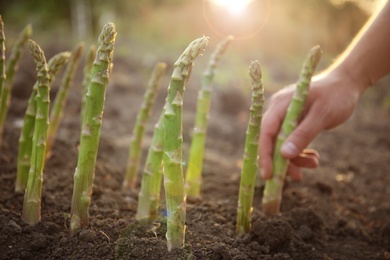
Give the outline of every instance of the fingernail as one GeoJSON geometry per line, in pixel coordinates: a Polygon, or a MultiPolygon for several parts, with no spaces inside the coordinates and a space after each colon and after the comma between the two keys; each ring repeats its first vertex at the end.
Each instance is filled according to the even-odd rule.
{"type": "Polygon", "coordinates": [[[295,144],[291,142],[286,142],[288,143],[283,144],[281,148],[281,152],[285,155],[291,157],[296,156],[300,153],[299,152],[295,144]]]}

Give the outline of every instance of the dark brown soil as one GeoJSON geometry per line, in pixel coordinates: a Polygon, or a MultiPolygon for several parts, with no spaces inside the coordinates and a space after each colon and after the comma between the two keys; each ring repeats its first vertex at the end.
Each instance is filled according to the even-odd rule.
{"type": "MultiPolygon", "coordinates": [[[[312,145],[321,152],[321,167],[306,173],[302,182],[288,181],[284,190],[281,217],[266,218],[261,211],[262,188],[256,189],[253,216],[253,231],[249,234],[237,238],[235,234],[236,212],[241,160],[250,98],[235,90],[215,90],[213,97],[213,104],[208,135],[204,169],[204,181],[203,200],[187,205],[187,232],[185,249],[167,253],[163,221],[154,223],[154,229],[134,221],[137,202],[137,191],[124,194],[121,190],[131,132],[143,95],[147,74],[135,69],[131,62],[117,60],[108,90],[96,171],[95,183],[90,211],[90,225],[72,238],[69,234],[69,215],[79,134],[80,88],[79,84],[72,90],[62,125],[51,157],[45,166],[42,205],[42,220],[38,225],[30,227],[21,220],[23,195],[14,193],[18,136],[19,138],[21,121],[34,80],[34,71],[22,68],[32,65],[30,61],[25,61],[17,77],[0,155],[0,259],[114,259],[116,255],[120,259],[326,259],[390,259],[390,112],[382,108],[384,93],[390,94],[386,87],[378,86],[365,95],[353,117],[342,127],[323,133],[312,145]]],[[[194,117],[196,92],[199,75],[193,75],[186,92],[184,124],[184,158],[188,157],[188,149],[194,117]]],[[[153,127],[163,103],[167,82],[166,78],[157,101],[144,144],[144,155],[151,138],[153,127]]]]}

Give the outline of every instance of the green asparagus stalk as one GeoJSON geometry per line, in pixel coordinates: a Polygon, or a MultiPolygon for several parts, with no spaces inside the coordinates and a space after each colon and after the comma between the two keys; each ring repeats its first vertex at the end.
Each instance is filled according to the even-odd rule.
{"type": "Polygon", "coordinates": [[[23,30],[20,34],[16,42],[11,51],[11,54],[7,63],[6,68],[6,79],[1,93],[0,110],[0,145],[1,147],[4,125],[11,100],[11,95],[10,95],[13,82],[14,75],[18,68],[18,64],[23,54],[24,48],[32,33],[32,29],[29,23],[23,30]]]}
{"type": "Polygon", "coordinates": [[[203,77],[201,89],[198,94],[196,119],[189,156],[188,167],[186,173],[185,185],[187,196],[195,198],[200,198],[201,194],[202,174],[203,163],[205,144],[208,121],[209,113],[211,102],[211,98],[212,84],[214,76],[214,72],[222,56],[226,50],[229,44],[233,40],[233,36],[229,36],[218,44],[210,59],[207,67],[203,75],[203,77]]]}
{"type": "Polygon", "coordinates": [[[71,87],[82,52],[84,44],[80,43],[79,45],[75,47],[70,58],[63,76],[61,84],[55,99],[53,105],[50,115],[50,125],[48,131],[48,139],[46,153],[46,158],[49,158],[51,156],[52,148],[54,144],[58,129],[63,117],[63,113],[68,97],[69,90],[71,87]]]}
{"type": "MultiPolygon", "coordinates": [[[[36,102],[35,100],[38,88],[38,82],[36,82],[33,87],[31,95],[28,101],[28,103],[19,140],[18,158],[17,165],[17,175],[15,187],[15,192],[21,192],[25,190],[27,183],[28,178],[28,174],[30,167],[31,163],[31,159],[32,141],[34,131],[36,111],[36,102]]],[[[58,73],[68,60],[70,56],[70,52],[62,52],[52,57],[48,62],[48,66],[49,72],[50,82],[52,82],[58,73]]]]}
{"type": "Polygon", "coordinates": [[[262,207],[264,212],[269,215],[274,215],[280,213],[280,206],[282,198],[282,192],[289,161],[282,156],[280,150],[283,143],[296,127],[304,106],[312,76],[319,60],[321,56],[321,51],[319,46],[315,46],[310,50],[302,68],[298,82],[296,84],[296,88],[281,127],[279,134],[277,138],[273,156],[273,175],[272,179],[266,181],[262,202],[262,207]]]}
{"type": "Polygon", "coordinates": [[[82,227],[88,225],[90,199],[91,199],[97,153],[99,144],[100,133],[103,115],[104,104],[106,88],[109,80],[109,66],[112,61],[114,45],[117,32],[113,23],[107,23],[104,27],[99,37],[99,43],[95,59],[91,82],[88,91],[83,120],[83,124],[80,141],[78,161],[74,176],[74,187],[72,201],[71,211],[70,230],[73,235],[76,232],[82,227]]]}
{"type": "Polygon", "coordinates": [[[155,126],[151,145],[149,149],[143,173],[140,191],[138,197],[138,204],[136,216],[136,220],[145,219],[156,220],[158,217],[158,213],[160,198],[161,183],[163,174],[163,152],[164,130],[164,120],[165,114],[163,109],[158,122],[155,126]]]}
{"type": "Polygon", "coordinates": [[[251,226],[251,220],[254,192],[256,181],[256,177],[258,170],[258,147],[261,123],[262,119],[262,112],[264,101],[264,91],[260,63],[257,61],[253,61],[250,66],[249,71],[252,81],[252,104],[250,108],[250,117],[248,127],[246,133],[245,149],[243,161],[243,166],[241,174],[238,205],[236,229],[237,234],[249,233],[251,226]]]}
{"type": "Polygon", "coordinates": [[[137,116],[131,140],[127,164],[126,173],[123,184],[123,189],[126,190],[130,189],[134,189],[136,184],[139,165],[142,150],[141,147],[146,125],[150,117],[151,112],[157,95],[156,95],[166,68],[166,63],[157,63],[153,71],[150,79],[144,96],[143,103],[140,111],[137,116]]]}
{"type": "Polygon", "coordinates": [[[4,25],[1,15],[0,16],[0,101],[1,99],[1,94],[4,87],[5,79],[6,81],[5,64],[5,44],[4,25]]]}
{"type": "Polygon", "coordinates": [[[83,72],[82,92],[82,98],[81,117],[81,124],[82,126],[82,122],[85,108],[86,99],[86,96],[91,79],[93,67],[93,63],[95,58],[96,49],[96,45],[91,45],[87,54],[85,58],[85,62],[83,72]]]}
{"type": "Polygon", "coordinates": [[[167,100],[165,109],[164,130],[164,153],[163,157],[164,169],[164,184],[166,201],[167,215],[167,244],[169,252],[172,248],[180,248],[184,246],[185,229],[186,207],[186,199],[184,187],[184,182],[182,164],[182,117],[183,97],[185,85],[189,78],[194,59],[204,50],[208,42],[208,37],[202,37],[193,41],[181,55],[175,63],[173,72],[168,90],[167,100]]]}
{"type": "Polygon", "coordinates": [[[43,171],[45,163],[45,153],[47,138],[47,131],[49,123],[49,109],[50,103],[49,86],[50,82],[49,73],[44,54],[40,47],[34,41],[30,40],[29,43],[30,50],[37,67],[38,77],[38,89],[36,97],[36,108],[35,125],[32,143],[31,162],[28,181],[24,199],[23,212],[22,217],[24,221],[31,225],[36,224],[41,218],[41,198],[43,175],[43,171]]]}

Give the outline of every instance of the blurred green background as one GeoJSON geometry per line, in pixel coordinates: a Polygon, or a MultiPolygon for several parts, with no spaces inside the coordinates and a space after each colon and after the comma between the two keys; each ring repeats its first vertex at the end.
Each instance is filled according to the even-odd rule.
{"type": "MultiPolygon", "coordinates": [[[[205,35],[210,37],[209,53],[221,39],[232,33],[237,39],[232,45],[219,69],[224,76],[215,78],[219,83],[224,84],[228,82],[241,85],[241,78],[247,78],[247,68],[251,60],[259,59],[263,66],[265,77],[271,86],[284,84],[295,80],[304,57],[312,45],[320,44],[324,51],[324,56],[320,64],[320,69],[328,66],[347,45],[366,21],[381,0],[372,0],[349,1],[341,0],[248,0],[246,8],[242,8],[234,0],[224,0],[231,6],[225,6],[217,0],[115,0],[108,1],[95,0],[8,0],[0,2],[0,13],[5,23],[7,42],[12,43],[18,32],[28,23],[32,23],[34,30],[34,39],[44,45],[55,45],[70,49],[79,41],[83,41],[87,44],[94,43],[104,23],[111,21],[116,24],[118,32],[115,56],[130,57],[140,61],[140,66],[149,66],[158,60],[175,60],[190,41],[200,36],[205,35]]],[[[199,70],[207,59],[199,60],[199,70]]],[[[241,0],[241,4],[247,1],[241,0]]]]}

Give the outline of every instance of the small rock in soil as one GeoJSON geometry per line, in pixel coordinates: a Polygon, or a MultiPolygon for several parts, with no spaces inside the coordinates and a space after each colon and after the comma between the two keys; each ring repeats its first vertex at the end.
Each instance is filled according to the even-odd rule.
{"type": "Polygon", "coordinates": [[[68,238],[67,237],[63,237],[60,241],[60,244],[63,245],[67,244],[68,240],[68,238]]]}
{"type": "Polygon", "coordinates": [[[249,246],[252,250],[257,251],[261,251],[261,247],[257,241],[254,241],[250,243],[249,246]]]}
{"type": "Polygon", "coordinates": [[[223,242],[226,244],[231,245],[233,244],[235,240],[231,237],[225,237],[223,242]]]}
{"type": "Polygon", "coordinates": [[[218,244],[214,244],[213,248],[212,248],[214,253],[216,254],[215,256],[216,258],[225,260],[232,259],[232,258],[227,247],[224,244],[220,243],[216,243],[218,244]]]}
{"type": "Polygon", "coordinates": [[[22,229],[15,221],[11,220],[8,223],[8,227],[11,232],[14,233],[18,233],[18,234],[22,232],[22,229]]]}
{"type": "Polygon", "coordinates": [[[306,225],[311,229],[315,231],[320,231],[323,227],[324,223],[320,216],[312,209],[310,207],[309,209],[303,208],[296,208],[298,209],[293,209],[291,213],[291,223],[294,228],[298,228],[303,225],[306,225]]]}
{"type": "Polygon", "coordinates": [[[44,222],[42,223],[44,227],[44,228],[47,233],[47,234],[52,235],[60,231],[60,227],[56,224],[52,222],[44,222]]]}
{"type": "Polygon", "coordinates": [[[38,250],[46,247],[47,243],[46,237],[42,234],[41,233],[37,233],[33,236],[31,244],[31,248],[34,252],[34,250],[38,250]]]}
{"type": "Polygon", "coordinates": [[[124,219],[118,219],[117,221],[118,225],[122,226],[126,226],[128,223],[128,221],[124,219]]]}
{"type": "Polygon", "coordinates": [[[85,242],[91,242],[95,240],[96,236],[95,232],[91,230],[87,229],[85,229],[81,231],[79,235],[80,239],[81,240],[85,242]]]}
{"type": "Polygon", "coordinates": [[[306,241],[312,237],[313,233],[312,229],[306,225],[302,225],[302,227],[301,225],[297,231],[298,236],[303,240],[306,241]]]}
{"type": "Polygon", "coordinates": [[[322,193],[327,195],[331,195],[333,192],[333,188],[329,185],[323,182],[317,182],[316,184],[316,188],[322,193]]]}
{"type": "Polygon", "coordinates": [[[253,236],[252,240],[256,241],[261,245],[268,245],[271,251],[278,248],[288,246],[292,239],[293,234],[293,230],[289,223],[280,219],[275,218],[265,221],[260,221],[262,220],[256,221],[253,225],[253,236]]]}

